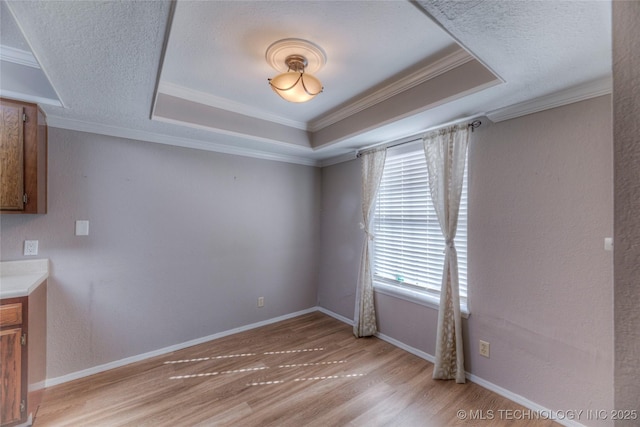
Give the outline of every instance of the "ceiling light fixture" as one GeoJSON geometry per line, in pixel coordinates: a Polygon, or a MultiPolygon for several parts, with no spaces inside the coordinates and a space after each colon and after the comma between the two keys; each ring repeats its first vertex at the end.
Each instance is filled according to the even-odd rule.
{"type": "Polygon", "coordinates": [[[311,73],[319,70],[326,62],[326,55],[320,47],[308,41],[300,39],[285,39],[276,42],[269,46],[265,56],[268,63],[275,69],[281,73],[273,78],[268,80],[271,87],[279,96],[290,102],[302,103],[310,100],[323,91],[322,83],[311,73]]]}

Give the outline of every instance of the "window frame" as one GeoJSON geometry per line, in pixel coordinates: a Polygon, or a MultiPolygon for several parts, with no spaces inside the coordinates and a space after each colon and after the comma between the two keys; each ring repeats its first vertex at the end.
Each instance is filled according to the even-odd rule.
{"type": "MultiPolygon", "coordinates": [[[[440,304],[440,290],[432,283],[425,287],[404,283],[376,275],[376,239],[374,239],[372,247],[373,255],[373,288],[378,293],[390,296],[433,308],[438,309],[440,304]]],[[[461,232],[459,227],[455,240],[459,258],[463,259],[465,264],[464,275],[460,275],[460,280],[464,280],[464,284],[466,297],[460,297],[460,308],[462,316],[467,318],[469,314],[468,281],[468,266],[467,262],[468,250],[468,180],[468,152],[467,152],[463,190],[458,227],[465,226],[465,230],[461,232]],[[459,245],[461,237],[467,239],[464,245],[459,245]]],[[[415,154],[419,151],[423,157],[425,155],[421,140],[390,148],[387,152],[387,160],[385,160],[385,169],[388,160],[400,156],[415,154]]],[[[373,209],[373,233],[376,234],[377,224],[378,197],[376,197],[373,209]]],[[[425,160],[425,173],[427,173],[425,160]]]]}

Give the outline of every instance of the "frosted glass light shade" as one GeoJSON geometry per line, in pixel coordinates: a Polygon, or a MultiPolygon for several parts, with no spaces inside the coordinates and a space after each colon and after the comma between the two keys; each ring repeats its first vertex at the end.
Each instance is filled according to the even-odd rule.
{"type": "Polygon", "coordinates": [[[323,89],[321,82],[317,78],[312,75],[294,71],[290,71],[278,75],[269,81],[271,88],[281,97],[287,101],[299,103],[306,102],[310,100],[320,93],[323,89]]]}

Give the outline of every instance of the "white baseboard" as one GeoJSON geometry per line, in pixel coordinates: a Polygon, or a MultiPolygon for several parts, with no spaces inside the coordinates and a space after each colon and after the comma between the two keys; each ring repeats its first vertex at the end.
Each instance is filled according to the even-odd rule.
{"type": "MultiPolygon", "coordinates": [[[[555,422],[568,427],[584,427],[583,425],[573,420],[563,419],[556,418],[557,411],[553,411],[542,406],[528,399],[481,378],[466,371],[466,377],[469,381],[473,382],[514,402],[521,405],[535,413],[545,416],[553,416],[555,422]]],[[[391,344],[428,361],[434,363],[435,357],[432,355],[403,343],[393,338],[378,332],[376,337],[391,344]]],[[[322,307],[317,307],[318,311],[342,321],[347,324],[353,325],[353,321],[329,310],[322,307]]]]}
{"type": "Polygon", "coordinates": [[[434,363],[436,358],[430,354],[410,346],[403,343],[395,339],[383,334],[379,332],[374,335],[382,340],[387,342],[408,352],[428,361],[434,363]]]}
{"type": "Polygon", "coordinates": [[[467,372],[465,377],[469,380],[508,399],[521,405],[535,413],[541,414],[545,418],[551,418],[556,422],[562,425],[570,427],[584,427],[584,425],[572,420],[564,419],[560,419],[556,416],[558,411],[553,411],[538,404],[524,397],[483,379],[477,376],[467,372]]]}
{"type": "Polygon", "coordinates": [[[347,318],[343,316],[324,308],[324,307],[317,306],[316,309],[322,313],[341,321],[351,326],[353,326],[353,320],[347,318]]]}
{"type": "MultiPolygon", "coordinates": [[[[147,359],[231,335],[317,311],[327,315],[352,326],[354,321],[320,306],[303,310],[263,321],[247,325],[189,341],[138,355],[126,358],[54,378],[47,379],[45,383],[46,387],[50,387],[77,379],[147,359]]],[[[466,378],[475,383],[531,410],[541,414],[555,414],[556,412],[546,408],[524,397],[483,379],[473,374],[466,372],[466,378]]],[[[432,355],[403,343],[382,333],[377,333],[376,337],[432,363],[436,360],[432,355]]],[[[585,427],[581,424],[572,420],[553,419],[560,424],[569,427],[585,427]]]]}
{"type": "Polygon", "coordinates": [[[46,387],[50,387],[78,379],[140,361],[207,342],[230,335],[242,332],[288,319],[312,312],[318,311],[318,307],[311,307],[311,308],[243,326],[204,337],[192,340],[153,351],[129,357],[90,368],[53,378],[48,378],[45,382],[46,387]]]}

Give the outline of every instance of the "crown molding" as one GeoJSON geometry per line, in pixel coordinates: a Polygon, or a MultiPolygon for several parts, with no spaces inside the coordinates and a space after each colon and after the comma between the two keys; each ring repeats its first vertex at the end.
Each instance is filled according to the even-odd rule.
{"type": "Polygon", "coordinates": [[[357,158],[357,151],[351,151],[340,155],[325,159],[321,160],[318,165],[320,168],[338,164],[353,160],[357,158]]]}
{"type": "MultiPolygon", "coordinates": [[[[20,92],[10,91],[3,91],[3,96],[12,97],[26,101],[55,106],[65,107],[64,103],[60,97],[58,92],[47,72],[40,64],[30,45],[30,51],[23,50],[0,44],[0,60],[40,70],[51,87],[57,98],[55,99],[25,94],[20,92]]],[[[13,14],[10,5],[7,5],[11,14],[13,14]]],[[[19,25],[14,15],[13,20],[19,25]]],[[[21,27],[19,27],[22,34],[25,34],[21,27]]]]}
{"type": "Polygon", "coordinates": [[[176,84],[168,82],[160,82],[158,88],[157,92],[189,101],[221,109],[251,117],[268,121],[303,130],[308,130],[307,124],[302,122],[292,120],[268,113],[262,110],[224,98],[203,92],[195,90],[176,84]]]}
{"type": "Polygon", "coordinates": [[[38,104],[42,104],[54,106],[59,107],[63,107],[63,104],[57,99],[55,99],[26,94],[21,92],[17,92],[8,90],[0,90],[0,96],[8,98],[15,99],[27,102],[32,102],[38,104]]]}
{"type": "Polygon", "coordinates": [[[179,126],[185,126],[190,128],[204,130],[208,132],[214,132],[219,134],[251,140],[288,148],[289,149],[296,149],[302,152],[304,151],[309,152],[311,148],[278,140],[240,132],[227,130],[219,127],[213,127],[205,125],[201,125],[196,123],[186,123],[180,120],[166,117],[153,115],[152,120],[179,126]]]}
{"type": "Polygon", "coordinates": [[[309,125],[309,131],[315,132],[368,108],[407,90],[447,72],[474,59],[470,54],[463,49],[459,49],[454,52],[432,63],[427,66],[396,81],[380,89],[375,92],[356,101],[334,112],[324,116],[316,120],[311,121],[309,125]]]}
{"type": "Polygon", "coordinates": [[[488,112],[486,115],[491,121],[498,122],[526,115],[592,98],[612,93],[612,77],[607,77],[589,82],[547,95],[527,101],[515,104],[488,112]]]}
{"type": "Polygon", "coordinates": [[[423,68],[400,79],[334,112],[312,121],[308,124],[268,113],[250,106],[232,101],[228,99],[188,88],[180,85],[168,82],[160,82],[157,92],[171,96],[255,118],[264,120],[307,131],[315,132],[379,103],[409,89],[445,73],[474,59],[470,54],[463,49],[459,49],[454,52],[434,62],[423,68]]]}
{"type": "Polygon", "coordinates": [[[16,64],[33,68],[39,69],[41,68],[35,57],[31,52],[19,49],[4,45],[0,45],[0,60],[10,62],[16,64]]]}
{"type": "Polygon", "coordinates": [[[98,123],[66,118],[58,116],[47,115],[47,122],[50,127],[116,137],[163,144],[240,156],[317,167],[320,163],[313,159],[302,157],[272,153],[207,141],[168,135],[152,132],[132,129],[98,123]]]}

